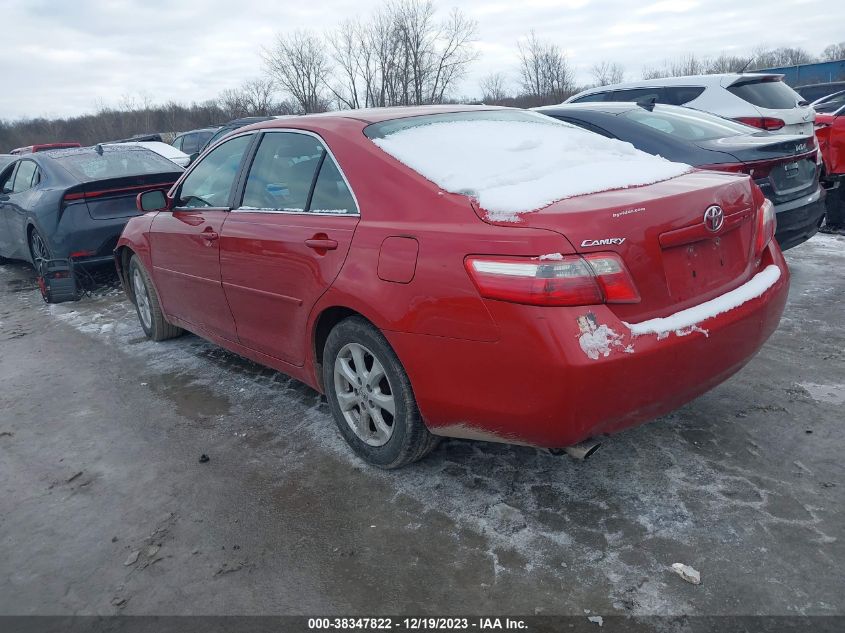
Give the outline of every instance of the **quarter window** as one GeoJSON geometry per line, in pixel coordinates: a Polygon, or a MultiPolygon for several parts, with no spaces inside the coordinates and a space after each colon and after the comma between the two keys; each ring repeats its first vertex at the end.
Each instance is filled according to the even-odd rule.
{"type": "Polygon", "coordinates": [[[327,155],[324,159],[316,182],[309,210],[316,213],[351,214],[357,214],[358,210],[353,197],[345,181],[332,157],[327,155]]]}
{"type": "Polygon", "coordinates": [[[674,105],[683,105],[695,99],[704,92],[704,87],[684,86],[672,86],[663,88],[665,95],[665,102],[674,105]]]}
{"type": "Polygon", "coordinates": [[[252,139],[251,135],[237,137],[221,144],[201,160],[186,178],[180,189],[177,206],[190,208],[201,207],[227,207],[235,180],[239,172],[243,156],[252,139]]]}
{"type": "Polygon", "coordinates": [[[19,193],[30,189],[33,185],[34,177],[37,171],[37,167],[35,163],[29,160],[25,160],[20,163],[16,173],[14,183],[12,189],[12,193],[19,193]]]}
{"type": "Polygon", "coordinates": [[[574,100],[573,103],[599,102],[605,101],[608,93],[606,92],[601,92],[590,94],[585,96],[574,100]]]}

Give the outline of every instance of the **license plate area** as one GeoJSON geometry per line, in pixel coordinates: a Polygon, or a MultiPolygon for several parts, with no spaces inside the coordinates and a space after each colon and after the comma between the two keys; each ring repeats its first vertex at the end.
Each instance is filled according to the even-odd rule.
{"type": "Polygon", "coordinates": [[[663,250],[664,269],[670,294],[675,301],[684,302],[723,287],[744,274],[747,262],[747,249],[742,236],[746,226],[722,235],[669,248],[663,250]]]}

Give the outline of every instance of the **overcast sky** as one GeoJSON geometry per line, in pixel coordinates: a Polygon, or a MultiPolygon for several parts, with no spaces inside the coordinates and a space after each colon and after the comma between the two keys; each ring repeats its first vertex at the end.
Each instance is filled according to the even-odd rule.
{"type": "MultiPolygon", "coordinates": [[[[124,98],[146,96],[154,102],[173,100],[187,103],[212,98],[224,89],[261,74],[260,48],[272,42],[274,33],[303,27],[323,31],[347,17],[364,16],[381,2],[374,0],[180,0],[0,0],[2,51],[0,58],[0,118],[76,115],[94,110],[98,104],[119,105],[124,98]]],[[[539,37],[553,41],[565,50],[580,83],[590,81],[589,68],[600,60],[617,61],[625,66],[627,80],[640,78],[643,66],[659,65],[664,59],[690,52],[702,55],[749,52],[756,44],[800,46],[817,55],[828,44],[845,40],[845,3],[841,0],[453,0],[435,0],[444,15],[455,5],[478,22],[480,57],[457,92],[468,97],[478,95],[478,78],[499,69],[515,77],[516,41],[534,27],[539,37]]]]}

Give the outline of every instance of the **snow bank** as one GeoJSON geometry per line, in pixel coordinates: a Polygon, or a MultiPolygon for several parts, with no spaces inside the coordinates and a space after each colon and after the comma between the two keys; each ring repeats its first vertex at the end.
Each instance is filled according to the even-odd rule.
{"type": "Polygon", "coordinates": [[[589,193],[649,184],[669,179],[689,171],[690,167],[639,151],[628,143],[607,138],[551,119],[547,123],[538,118],[538,122],[493,120],[439,122],[401,130],[372,141],[382,149],[446,191],[473,196],[493,220],[516,221],[519,213],[536,210],[558,200],[589,193]]]}
{"type": "Polygon", "coordinates": [[[662,337],[673,331],[682,334],[689,334],[692,330],[683,332],[706,320],[736,308],[749,301],[760,296],[775,284],[782,273],[776,265],[769,265],[750,280],[741,286],[714,299],[663,318],[656,318],[636,324],[625,323],[634,336],[649,334],[655,334],[662,337]]]}

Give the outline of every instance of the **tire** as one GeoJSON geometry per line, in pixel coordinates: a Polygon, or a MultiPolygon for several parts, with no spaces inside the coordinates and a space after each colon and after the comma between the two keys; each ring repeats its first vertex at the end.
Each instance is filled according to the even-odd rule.
{"type": "Polygon", "coordinates": [[[324,348],[323,361],[323,382],[327,399],[335,422],[344,438],[356,454],[368,463],[383,469],[395,469],[422,459],[438,444],[439,438],[428,431],[420,415],[408,377],[398,358],[381,332],[361,317],[349,317],[336,325],[329,334],[324,348]],[[358,369],[359,363],[364,365],[363,371],[358,369]],[[379,372],[376,363],[384,370],[379,372]],[[393,414],[389,410],[392,402],[393,414]]]}
{"type": "Polygon", "coordinates": [[[184,331],[180,327],[170,324],[165,318],[161,309],[159,299],[152,280],[138,257],[133,255],[129,264],[128,282],[131,286],[137,313],[140,323],[147,337],[155,341],[161,341],[180,336],[184,331]]]}
{"type": "Polygon", "coordinates": [[[49,260],[52,257],[47,243],[40,234],[37,229],[33,228],[30,232],[28,242],[32,263],[35,269],[39,271],[38,260],[41,259],[49,260]]]}

